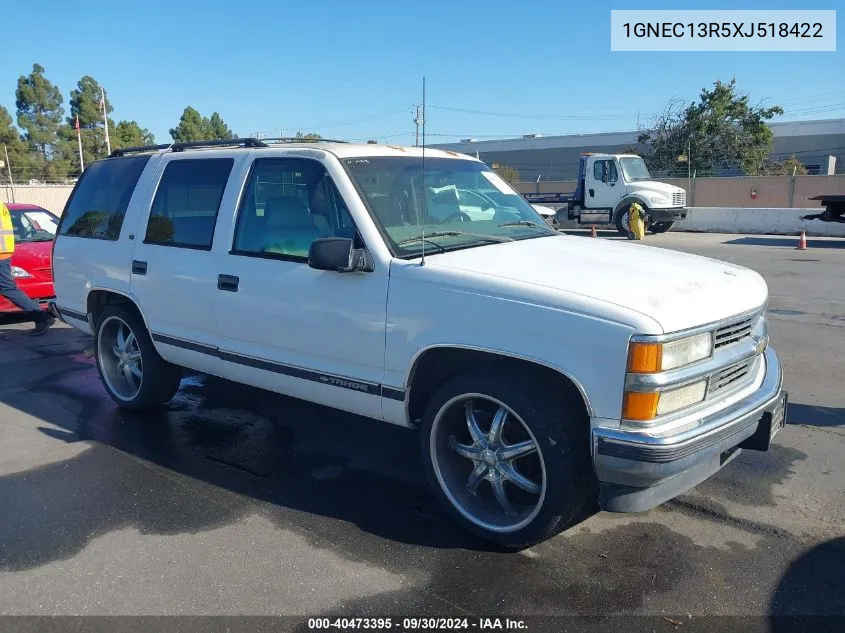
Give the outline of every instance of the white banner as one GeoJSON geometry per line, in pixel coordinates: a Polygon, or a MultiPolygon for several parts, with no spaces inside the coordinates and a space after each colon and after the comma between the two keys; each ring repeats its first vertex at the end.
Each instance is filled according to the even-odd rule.
{"type": "Polygon", "coordinates": [[[836,51],[836,10],[611,10],[611,51],[790,51],[803,52],[836,51]]]}

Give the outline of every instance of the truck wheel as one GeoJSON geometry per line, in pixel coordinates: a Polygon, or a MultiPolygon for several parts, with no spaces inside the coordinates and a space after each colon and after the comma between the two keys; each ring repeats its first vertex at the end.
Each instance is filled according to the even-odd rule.
{"type": "Polygon", "coordinates": [[[161,405],[169,401],[178,390],[182,374],[181,368],[164,361],[156,351],[142,319],[137,312],[123,305],[114,304],[105,306],[97,324],[95,351],[96,363],[101,380],[108,394],[121,409],[140,410],[161,405]]]}
{"type": "Polygon", "coordinates": [[[439,388],[428,404],[422,423],[421,449],[429,480],[436,494],[451,516],[466,529],[486,540],[511,549],[520,549],[544,540],[565,529],[584,507],[592,489],[592,471],[589,453],[589,423],[575,405],[568,407],[535,382],[500,369],[475,370],[455,377],[439,388]]]}
{"type": "Polygon", "coordinates": [[[656,223],[650,226],[650,230],[656,234],[668,232],[674,224],[673,222],[664,222],[660,223],[656,223]]]}
{"type": "MultiPolygon", "coordinates": [[[[614,221],[619,234],[628,237],[630,232],[629,215],[630,205],[629,205],[617,211],[614,221]]],[[[646,231],[650,230],[651,226],[648,219],[648,210],[645,206],[641,204],[644,214],[645,227],[646,231]]]]}

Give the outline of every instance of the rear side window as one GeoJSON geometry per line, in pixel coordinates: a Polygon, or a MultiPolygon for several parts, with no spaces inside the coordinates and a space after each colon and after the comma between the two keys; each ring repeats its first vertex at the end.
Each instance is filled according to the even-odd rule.
{"type": "Polygon", "coordinates": [[[103,160],[91,164],[83,173],[63,214],[58,234],[80,237],[111,240],[118,240],[126,210],[140,176],[150,157],[148,155],[103,160]]]}
{"type": "Polygon", "coordinates": [[[234,161],[230,158],[220,159],[197,159],[173,160],[166,167],[154,199],[146,231],[145,243],[207,250],[211,249],[217,216],[222,198],[234,161]]]}

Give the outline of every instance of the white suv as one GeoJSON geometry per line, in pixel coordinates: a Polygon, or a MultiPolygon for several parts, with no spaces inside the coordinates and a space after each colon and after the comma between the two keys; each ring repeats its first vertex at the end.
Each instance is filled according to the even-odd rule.
{"type": "Polygon", "coordinates": [[[784,421],[786,400],[778,357],[768,345],[766,318],[767,286],[757,273],[726,263],[637,244],[568,236],[553,230],[527,202],[484,163],[457,153],[405,147],[243,139],[222,143],[194,143],[121,150],[86,168],[65,208],[54,247],[55,312],[64,322],[94,335],[97,366],[105,388],[120,408],[139,409],[164,404],[178,391],[183,367],[419,430],[423,461],[434,490],[457,521],[485,538],[515,549],[535,543],[568,526],[590,501],[609,511],[643,511],[679,494],[716,472],[743,449],[766,450],[784,421]]]}

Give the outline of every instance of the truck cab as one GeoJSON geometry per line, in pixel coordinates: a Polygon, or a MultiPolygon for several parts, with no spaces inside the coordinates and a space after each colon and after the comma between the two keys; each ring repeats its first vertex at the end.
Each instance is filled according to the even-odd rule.
{"type": "Polygon", "coordinates": [[[687,214],[685,189],[653,180],[643,159],[633,154],[584,153],[580,159],[578,180],[574,194],[526,194],[526,199],[533,203],[557,203],[562,205],[558,210],[555,220],[559,224],[565,221],[577,221],[581,224],[596,224],[613,223],[621,234],[627,235],[629,230],[628,218],[630,206],[636,202],[642,207],[647,230],[657,233],[668,231],[674,223],[684,219],[687,214]]]}

